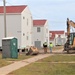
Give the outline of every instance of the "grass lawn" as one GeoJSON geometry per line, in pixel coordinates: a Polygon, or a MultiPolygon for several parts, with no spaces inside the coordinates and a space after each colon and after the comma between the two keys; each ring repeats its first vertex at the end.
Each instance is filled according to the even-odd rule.
{"type": "Polygon", "coordinates": [[[2,54],[0,54],[0,67],[2,67],[10,64],[14,62],[15,61],[19,61],[25,59],[27,59],[34,56],[29,56],[31,55],[27,56],[25,54],[19,55],[18,54],[18,59],[8,58],[3,58],[2,60],[2,54]]]}
{"type": "Polygon", "coordinates": [[[19,57],[17,59],[9,58],[4,59],[4,60],[9,61],[18,61],[26,59],[33,57],[34,56],[22,54],[17,56],[19,57]]]}
{"type": "Polygon", "coordinates": [[[59,64],[45,63],[35,63],[30,65],[15,71],[7,75],[75,75],[75,64],[59,64]]]}
{"type": "Polygon", "coordinates": [[[61,54],[63,55],[57,54],[55,55],[53,55],[49,57],[39,60],[39,62],[70,62],[75,61],[75,55],[61,54]]]}
{"type": "Polygon", "coordinates": [[[75,63],[61,63],[64,62],[68,62],[75,61],[75,55],[55,55],[48,57],[44,59],[40,60],[29,65],[19,69],[15,71],[8,74],[9,75],[75,75],[75,63]],[[50,63],[52,62],[62,62],[60,63],[50,63]]]}

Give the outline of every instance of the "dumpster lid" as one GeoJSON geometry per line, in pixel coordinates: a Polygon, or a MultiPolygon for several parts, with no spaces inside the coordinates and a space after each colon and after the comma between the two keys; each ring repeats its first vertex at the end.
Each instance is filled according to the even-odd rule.
{"type": "Polygon", "coordinates": [[[4,39],[2,40],[8,39],[12,39],[16,37],[6,37],[1,39],[4,39]]]}

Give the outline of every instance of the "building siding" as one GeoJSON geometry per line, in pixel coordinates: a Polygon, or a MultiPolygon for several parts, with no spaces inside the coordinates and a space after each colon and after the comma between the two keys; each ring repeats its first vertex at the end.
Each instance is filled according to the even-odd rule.
{"type": "Polygon", "coordinates": [[[41,47],[43,47],[43,43],[46,42],[49,44],[49,31],[45,31],[48,30],[48,24],[46,20],[46,23],[43,25],[34,25],[33,28],[33,43],[35,47],[35,41],[40,41],[41,43],[41,47]],[[37,32],[37,27],[40,27],[41,31],[39,32],[37,32]]]}
{"type": "Polygon", "coordinates": [[[23,46],[21,47],[32,46],[32,30],[33,22],[31,13],[29,12],[29,8],[27,6],[26,8],[22,13],[21,17],[22,25],[22,30],[21,28],[22,32],[21,38],[22,36],[21,40],[22,39],[21,45],[23,46]],[[28,41],[27,39],[28,36],[28,41]],[[23,18],[24,16],[24,20],[23,18]],[[23,34],[24,34],[24,35],[23,36],[23,34]]]}
{"type": "MultiPolygon", "coordinates": [[[[6,33],[7,37],[11,37],[11,36],[18,38],[19,46],[21,42],[20,39],[22,38],[20,37],[21,33],[20,30],[21,32],[21,24],[20,26],[21,22],[21,16],[17,14],[17,15],[12,14],[11,16],[11,14],[7,14],[6,17],[6,33]],[[17,36],[15,36],[15,35],[16,35],[17,36]]],[[[0,20],[1,22],[0,23],[0,41],[2,40],[1,39],[4,38],[4,20],[2,20],[4,19],[0,20]]],[[[4,18],[4,17],[3,13],[1,16],[0,14],[1,17],[0,18],[4,18]]],[[[0,45],[1,47],[2,43],[1,41],[0,44],[1,43],[0,45]]]]}
{"type": "MultiPolygon", "coordinates": [[[[15,37],[18,39],[18,48],[22,48],[27,46],[31,46],[32,44],[32,27],[33,23],[32,16],[30,12],[28,7],[27,7],[21,12],[23,13],[7,13],[6,15],[6,19],[7,33],[7,37],[12,37],[10,36],[15,37]],[[27,37],[28,35],[28,39],[27,41],[27,37]],[[26,24],[28,23],[28,25],[26,24]],[[28,22],[27,21],[28,19],[28,22]]],[[[4,14],[0,14],[0,46],[2,46],[2,42],[1,41],[3,37],[4,39],[4,14]]]]}
{"type": "Polygon", "coordinates": [[[48,41],[53,42],[54,46],[59,45],[64,45],[66,41],[66,39],[65,32],[63,31],[50,31],[50,40],[48,41]]]}

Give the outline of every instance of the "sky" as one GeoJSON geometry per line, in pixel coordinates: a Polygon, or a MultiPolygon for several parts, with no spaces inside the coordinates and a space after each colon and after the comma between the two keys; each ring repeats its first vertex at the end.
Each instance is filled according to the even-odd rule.
{"type": "MultiPolygon", "coordinates": [[[[66,28],[66,22],[67,18],[68,18],[73,21],[75,22],[75,0],[6,0],[6,5],[14,6],[15,5],[28,5],[29,9],[31,12],[33,19],[47,19],[48,21],[49,30],[62,30],[66,31],[67,26],[66,28]]],[[[3,0],[0,0],[0,4],[2,7],[3,3],[3,0]]]]}

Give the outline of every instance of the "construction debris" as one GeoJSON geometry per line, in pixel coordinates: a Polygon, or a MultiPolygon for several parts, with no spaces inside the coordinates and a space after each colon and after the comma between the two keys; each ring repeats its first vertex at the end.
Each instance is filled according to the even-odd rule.
{"type": "Polygon", "coordinates": [[[26,55],[36,55],[40,52],[39,51],[36,47],[32,46],[28,48],[25,48],[25,51],[26,55]]]}

